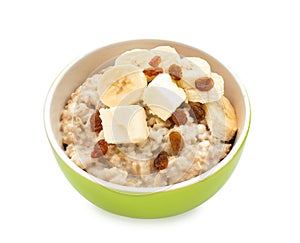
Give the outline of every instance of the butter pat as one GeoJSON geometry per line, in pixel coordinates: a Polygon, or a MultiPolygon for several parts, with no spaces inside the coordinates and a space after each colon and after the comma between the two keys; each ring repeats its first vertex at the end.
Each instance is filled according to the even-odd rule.
{"type": "Polygon", "coordinates": [[[163,120],[166,121],[172,114],[181,104],[186,98],[185,92],[180,88],[176,84],[172,79],[170,75],[166,73],[157,75],[144,91],[144,103],[149,107],[152,112],[163,120]]]}
{"type": "Polygon", "coordinates": [[[131,105],[127,106],[120,106],[108,108],[104,108],[100,109],[100,117],[102,121],[103,131],[105,140],[109,143],[117,144],[124,143],[137,143],[145,141],[149,135],[149,128],[147,127],[145,110],[141,106],[137,105],[131,105]]]}

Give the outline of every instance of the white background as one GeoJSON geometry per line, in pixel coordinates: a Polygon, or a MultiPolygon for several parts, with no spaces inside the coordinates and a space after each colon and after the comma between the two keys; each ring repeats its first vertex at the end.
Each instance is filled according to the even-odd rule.
{"type": "Polygon", "coordinates": [[[272,242],[299,242],[300,206],[299,191],[300,180],[299,137],[299,96],[300,42],[299,29],[300,17],[298,1],[189,1],[113,1],[38,1],[29,0],[25,1],[1,1],[0,6],[0,83],[1,124],[0,141],[1,145],[0,204],[0,242],[158,242],[175,240],[187,242],[272,242]],[[250,134],[241,160],[229,181],[214,197],[196,209],[175,217],[155,220],[139,220],[114,215],[94,206],[77,193],[62,174],[50,150],[44,131],[42,114],[43,104],[48,88],[61,69],[72,60],[94,49],[115,42],[140,38],[152,38],[173,40],[197,47],[209,53],[229,66],[246,86],[252,102],[253,118],[250,134]]]}

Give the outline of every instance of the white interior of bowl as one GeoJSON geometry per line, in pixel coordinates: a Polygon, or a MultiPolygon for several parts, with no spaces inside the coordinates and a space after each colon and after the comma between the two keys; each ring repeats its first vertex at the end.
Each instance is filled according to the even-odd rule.
{"type": "Polygon", "coordinates": [[[193,47],[180,43],[162,40],[134,40],[114,44],[95,50],[70,64],[57,78],[50,89],[46,100],[44,114],[45,127],[47,135],[52,146],[58,154],[65,162],[69,166],[78,173],[90,180],[110,188],[124,191],[140,193],[174,189],[186,186],[204,179],[219,170],[231,160],[233,156],[238,150],[242,144],[247,134],[250,120],[250,107],[248,97],[245,90],[237,80],[235,76],[221,63],[213,57],[202,51],[193,47]],[[150,49],[160,45],[168,45],[173,47],[183,56],[198,56],[208,61],[211,67],[211,70],[222,75],[225,81],[225,95],[231,102],[235,109],[238,121],[238,131],[234,146],[228,155],[215,167],[203,174],[187,181],[166,187],[145,188],[141,188],[122,186],[107,182],[92,176],[78,167],[67,157],[62,148],[61,142],[60,121],[61,113],[72,92],[78,87],[90,76],[98,70],[112,64],[115,57],[127,50],[138,48],[143,48],[150,49]]]}

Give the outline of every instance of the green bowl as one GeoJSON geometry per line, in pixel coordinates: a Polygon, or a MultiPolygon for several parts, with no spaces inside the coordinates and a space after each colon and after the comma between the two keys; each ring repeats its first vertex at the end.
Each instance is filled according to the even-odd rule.
{"type": "Polygon", "coordinates": [[[104,209],[113,213],[130,217],[141,218],[157,218],[166,217],[179,214],[192,209],[200,205],[214,195],[225,183],[229,179],[239,160],[249,131],[251,116],[250,103],[246,92],[243,86],[238,82],[236,78],[224,65],[214,58],[201,50],[181,43],[163,40],[157,40],[147,39],[145,40],[135,40],[122,42],[103,47],[91,52],[83,57],[73,62],[61,72],[52,85],[47,96],[44,109],[44,121],[46,133],[56,159],[65,176],[78,192],[88,200],[94,204],[104,209]],[[238,131],[234,145],[229,154],[218,164],[207,172],[187,181],[170,186],[149,188],[139,188],[116,185],[94,177],[78,167],[66,156],[62,147],[59,121],[61,113],[72,92],[79,86],[91,75],[101,68],[112,64],[114,59],[124,51],[136,48],[145,48],[149,49],[159,45],[168,45],[174,47],[182,56],[198,56],[203,58],[208,61],[213,71],[222,75],[225,81],[225,95],[232,103],[236,111],[238,122],[238,131]]]}

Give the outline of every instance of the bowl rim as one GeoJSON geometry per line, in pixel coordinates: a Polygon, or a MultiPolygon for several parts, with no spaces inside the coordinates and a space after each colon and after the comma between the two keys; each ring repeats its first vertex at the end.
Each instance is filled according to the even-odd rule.
{"type": "Polygon", "coordinates": [[[211,176],[222,169],[226,165],[230,162],[242,147],[245,142],[250,129],[251,117],[251,107],[249,97],[245,87],[229,67],[219,60],[214,57],[213,58],[221,63],[230,73],[236,81],[236,83],[241,90],[245,106],[245,117],[244,126],[240,134],[240,136],[230,151],[222,161],[207,171],[193,178],[176,184],[160,187],[133,187],[120,185],[105,181],[90,174],[79,167],[69,158],[61,148],[56,139],[52,130],[51,122],[50,115],[51,117],[50,111],[52,99],[57,87],[64,76],[73,66],[82,59],[90,54],[110,46],[126,43],[140,41],[158,41],[174,43],[197,49],[203,52],[202,50],[196,47],[189,46],[183,43],[165,40],[153,39],[142,39],[140,40],[131,40],[119,42],[104,46],[93,50],[77,58],[70,63],[59,73],[50,86],[44,103],[43,116],[45,133],[52,149],[60,158],[65,164],[78,174],[90,181],[111,190],[140,194],[174,190],[186,187],[204,180],[211,176]]]}

